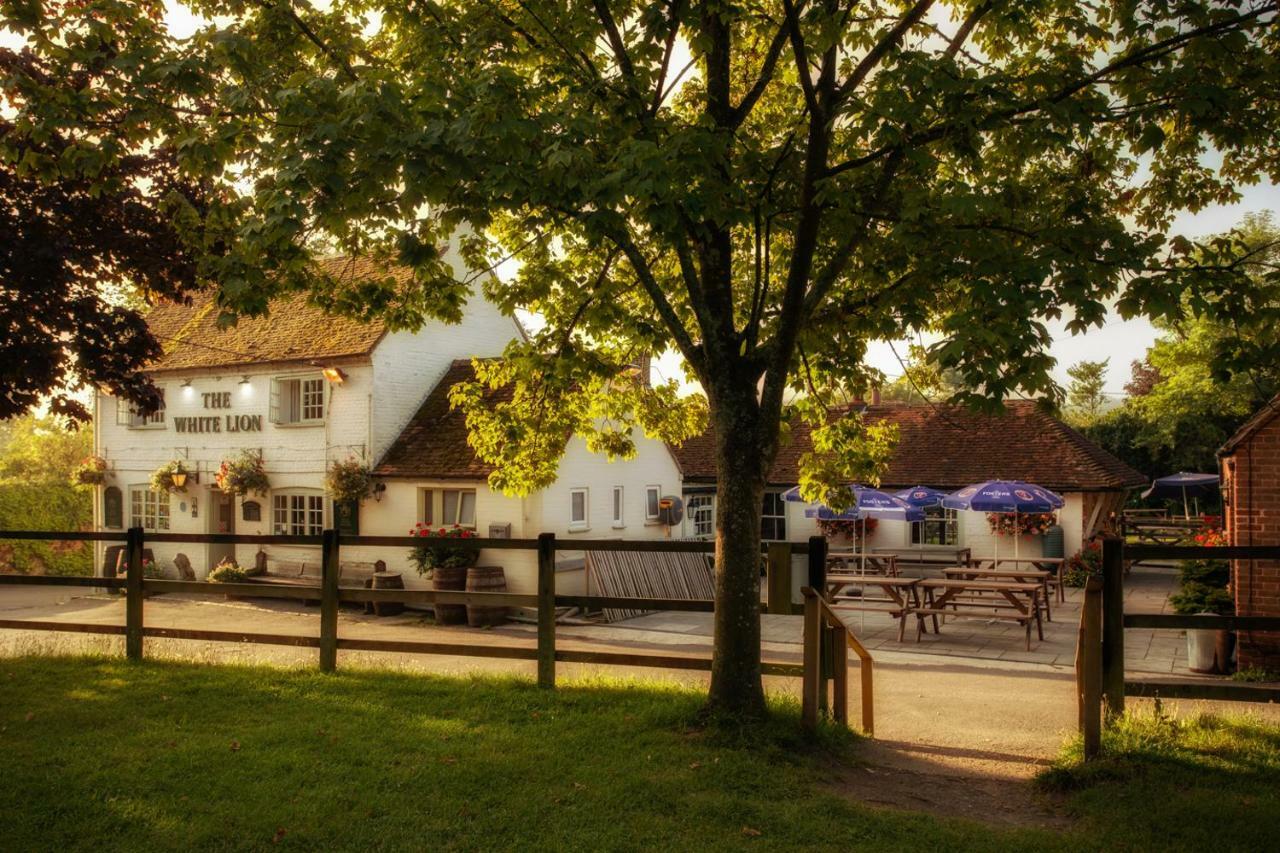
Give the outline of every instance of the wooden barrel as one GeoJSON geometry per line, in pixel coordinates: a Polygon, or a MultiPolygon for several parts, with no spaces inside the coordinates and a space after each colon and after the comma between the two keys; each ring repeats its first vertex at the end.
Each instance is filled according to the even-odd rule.
{"type": "MultiPolygon", "coordinates": [[[[383,571],[372,574],[372,589],[405,589],[402,575],[398,572],[383,571]]],[[[383,602],[373,602],[373,612],[379,616],[392,616],[402,614],[406,608],[403,602],[381,601],[383,602]]]]}
{"type": "MultiPolygon", "coordinates": [[[[467,569],[466,590],[470,592],[506,592],[505,574],[502,567],[490,566],[478,566],[467,569]]],[[[481,627],[499,625],[505,622],[508,607],[503,606],[481,605],[466,605],[468,626],[481,627]]]]}
{"type": "MultiPolygon", "coordinates": [[[[435,590],[464,591],[466,587],[467,569],[463,567],[438,567],[432,570],[432,585],[435,590]]],[[[434,604],[435,622],[440,625],[462,624],[466,622],[467,616],[465,605],[457,604],[434,604]]]]}

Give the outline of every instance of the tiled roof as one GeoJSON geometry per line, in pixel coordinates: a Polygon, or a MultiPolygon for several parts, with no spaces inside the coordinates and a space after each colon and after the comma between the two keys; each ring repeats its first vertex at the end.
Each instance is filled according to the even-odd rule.
{"type": "MultiPolygon", "coordinates": [[[[220,329],[214,291],[210,290],[195,295],[189,304],[164,303],[157,306],[146,316],[150,330],[157,336],[165,354],[148,368],[157,371],[243,366],[251,364],[319,360],[368,355],[385,333],[385,324],[332,315],[309,303],[302,293],[274,300],[266,317],[241,317],[236,325],[220,329]]],[[[388,270],[367,259],[335,258],[323,262],[331,275],[345,280],[387,275],[388,270]]],[[[410,276],[408,269],[394,268],[388,271],[401,281],[410,276]]]]}
{"type": "MultiPolygon", "coordinates": [[[[891,421],[899,426],[899,440],[881,487],[898,489],[920,484],[948,490],[994,478],[1026,480],[1054,490],[1073,491],[1115,490],[1146,485],[1146,477],[1039,408],[1033,402],[1007,402],[1004,415],[990,416],[959,409],[890,404],[867,407],[868,421],[891,421]]],[[[713,482],[715,478],[714,439],[710,431],[674,448],[687,482],[713,482]]],[[[809,428],[800,424],[792,430],[792,441],[781,449],[770,476],[770,484],[790,486],[799,482],[799,458],[810,449],[809,428]]]]}
{"type": "MultiPolygon", "coordinates": [[[[484,480],[494,467],[479,460],[468,442],[468,432],[463,412],[450,409],[449,392],[455,384],[475,380],[475,373],[470,360],[455,360],[373,471],[377,477],[416,477],[430,479],[453,479],[484,480]]],[[[495,403],[510,398],[510,389],[499,389],[486,392],[486,398],[495,403]]]]}
{"type": "Polygon", "coordinates": [[[1232,455],[1237,448],[1280,413],[1280,395],[1277,395],[1246,421],[1226,442],[1217,452],[1219,457],[1232,455]]]}

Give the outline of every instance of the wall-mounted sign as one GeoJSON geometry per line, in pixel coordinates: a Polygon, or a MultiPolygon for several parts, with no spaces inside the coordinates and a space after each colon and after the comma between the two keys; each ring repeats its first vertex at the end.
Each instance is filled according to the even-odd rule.
{"type": "Polygon", "coordinates": [[[176,432],[197,433],[218,433],[255,432],[263,430],[263,415],[228,415],[222,416],[179,416],[172,418],[176,432]]]}

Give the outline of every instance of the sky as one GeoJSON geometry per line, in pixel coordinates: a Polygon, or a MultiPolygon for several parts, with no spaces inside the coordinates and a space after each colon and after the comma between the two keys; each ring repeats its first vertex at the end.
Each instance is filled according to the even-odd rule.
{"type": "MultiPolygon", "coordinates": [[[[1104,325],[1080,335],[1072,335],[1066,331],[1066,320],[1048,323],[1054,341],[1050,351],[1057,361],[1055,377],[1065,385],[1067,368],[1081,360],[1109,360],[1109,369],[1104,392],[1116,399],[1123,396],[1123,387],[1129,379],[1131,362],[1142,358],[1157,334],[1146,319],[1124,320],[1113,313],[1104,325]]],[[[1177,217],[1169,233],[1193,238],[1224,232],[1240,222],[1246,214],[1271,210],[1280,214],[1280,187],[1265,183],[1241,189],[1241,199],[1234,205],[1217,205],[1195,213],[1185,213],[1177,217]]],[[[907,341],[900,341],[892,345],[887,342],[875,342],[869,347],[868,362],[891,378],[901,375],[902,369],[898,357],[906,358],[907,341]]],[[[203,23],[178,3],[168,2],[166,20],[171,32],[178,37],[190,36],[203,23]]],[[[655,365],[660,377],[682,379],[680,359],[672,353],[657,360],[655,365]]],[[[18,47],[20,43],[14,34],[0,30],[0,46],[18,47]]],[[[683,61],[677,61],[674,67],[683,67],[683,61]]]]}

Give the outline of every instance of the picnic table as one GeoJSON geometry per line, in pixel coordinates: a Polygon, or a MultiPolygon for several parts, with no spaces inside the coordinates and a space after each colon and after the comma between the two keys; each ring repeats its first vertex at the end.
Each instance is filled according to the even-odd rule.
{"type": "Polygon", "coordinates": [[[1002,557],[998,558],[982,558],[972,561],[976,567],[995,569],[1008,566],[1020,567],[1027,566],[1037,570],[1049,572],[1053,575],[1049,585],[1056,591],[1057,600],[1061,603],[1065,601],[1065,587],[1062,581],[1062,572],[1066,562],[1065,558],[1059,557],[1002,557]]]}
{"type": "Polygon", "coordinates": [[[1035,622],[1039,639],[1043,641],[1043,629],[1038,601],[1042,588],[1041,584],[957,578],[941,579],[922,579],[916,587],[923,592],[923,603],[913,611],[917,618],[917,643],[924,630],[925,617],[932,617],[935,633],[939,632],[938,616],[964,617],[1013,620],[1025,627],[1027,651],[1031,646],[1031,624],[1035,622]],[[1003,601],[992,601],[997,596],[1003,601]]]}
{"type": "Polygon", "coordinates": [[[1043,608],[1045,621],[1051,621],[1050,594],[1050,583],[1057,575],[1050,570],[959,567],[944,569],[944,575],[949,578],[976,580],[1009,581],[1021,583],[1037,583],[1041,585],[1042,595],[1038,601],[1043,608]]]}
{"type": "Polygon", "coordinates": [[[836,573],[827,575],[827,597],[836,610],[851,610],[886,613],[899,621],[899,642],[904,641],[906,618],[920,606],[921,601],[918,589],[922,579],[846,573],[836,573]],[[864,595],[867,586],[877,587],[883,592],[883,598],[869,598],[864,595]],[[848,587],[859,586],[858,595],[848,594],[848,587]]]}
{"type": "Polygon", "coordinates": [[[862,574],[865,567],[865,574],[880,574],[895,577],[899,574],[896,555],[865,553],[850,549],[833,549],[828,551],[827,559],[828,567],[837,567],[835,571],[862,574]]]}
{"type": "Polygon", "coordinates": [[[872,549],[871,553],[883,556],[893,555],[900,563],[939,566],[969,565],[971,561],[971,550],[966,547],[949,547],[927,546],[923,548],[903,548],[877,547],[872,549]]]}

